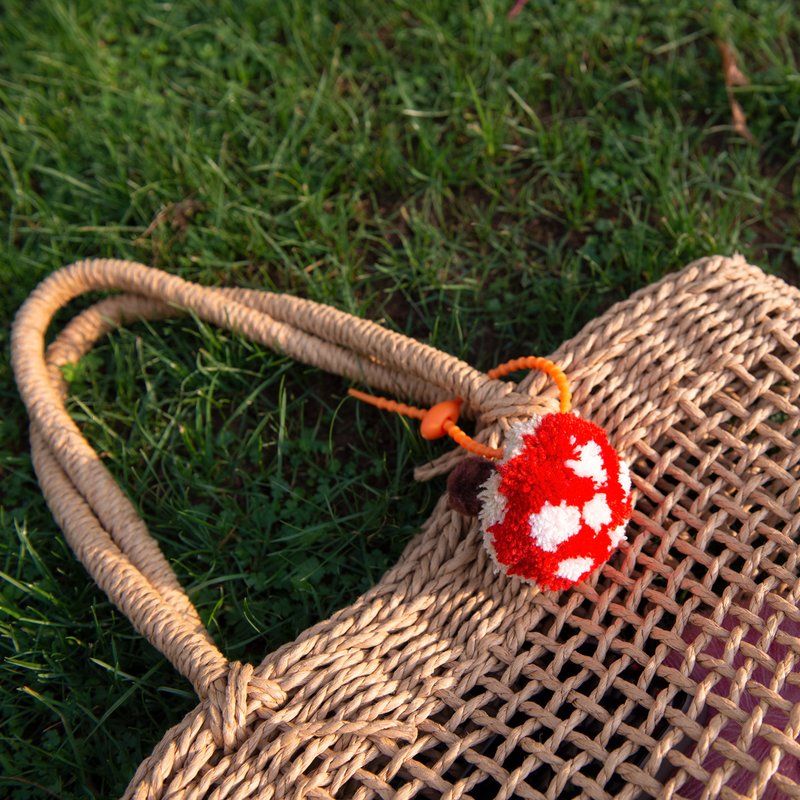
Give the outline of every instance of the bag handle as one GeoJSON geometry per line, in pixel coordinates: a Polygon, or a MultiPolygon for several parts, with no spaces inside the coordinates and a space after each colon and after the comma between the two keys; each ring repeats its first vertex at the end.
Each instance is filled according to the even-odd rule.
{"type": "Polygon", "coordinates": [[[430,403],[455,395],[475,412],[526,415],[539,408],[528,396],[515,393],[511,384],[489,378],[462,361],[374,323],[311,301],[253,290],[206,288],[140,264],[121,260],[96,259],[80,261],[53,273],[38,286],[17,313],[12,332],[12,363],[18,387],[30,417],[33,463],[46,500],[71,547],[100,587],[135,626],[191,682],[200,698],[209,701],[218,736],[227,741],[239,727],[237,720],[254,701],[275,709],[287,699],[280,686],[248,665],[231,664],[216,647],[172,569],[136,511],[64,408],[67,389],[60,367],[78,361],[100,337],[118,325],[144,318],[165,318],[189,310],[204,321],[232,330],[293,358],[388,392],[430,403]],[[125,294],[109,297],[74,317],[45,352],[45,333],[56,312],[77,296],[95,290],[122,290],[125,294]]]}

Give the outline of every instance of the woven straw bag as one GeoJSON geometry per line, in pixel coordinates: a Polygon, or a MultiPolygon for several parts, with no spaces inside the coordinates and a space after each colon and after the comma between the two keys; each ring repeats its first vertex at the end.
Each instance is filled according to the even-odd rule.
{"type": "MultiPolygon", "coordinates": [[[[19,310],[12,339],[16,378],[30,415],[34,464],[46,499],[75,552],[107,595],[194,686],[201,703],[165,736],[131,781],[126,798],[447,798],[479,798],[800,797],[800,625],[797,533],[800,526],[800,292],[734,257],[701,260],[617,305],[553,354],[571,378],[576,410],[605,428],[633,470],[635,509],[627,540],[604,568],[570,591],[536,594],[524,583],[495,575],[475,521],[455,513],[444,496],[398,564],[365,596],[255,665],[232,663],[217,649],[145,525],[65,411],[60,366],[78,359],[113,326],[143,317],[166,317],[184,309],[286,354],[406,399],[429,404],[450,396],[463,397],[484,442],[497,447],[512,420],[553,410],[556,395],[543,376],[534,374],[518,385],[491,379],[454,358],[363,320],[303,300],[253,291],[207,289],[129,262],[82,261],[50,276],[19,310]],[[72,319],[45,352],[44,334],[56,310],[79,294],[95,289],[123,290],[72,319]]],[[[449,453],[426,473],[450,469],[462,455],[449,453]]]]}

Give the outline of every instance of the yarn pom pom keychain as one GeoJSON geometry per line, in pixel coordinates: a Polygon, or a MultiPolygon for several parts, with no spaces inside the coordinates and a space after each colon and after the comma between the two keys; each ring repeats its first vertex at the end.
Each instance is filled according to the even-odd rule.
{"type": "Polygon", "coordinates": [[[490,378],[499,378],[521,369],[536,369],[551,375],[560,390],[560,411],[513,424],[506,434],[505,449],[490,448],[475,441],[457,425],[461,404],[459,399],[445,401],[425,410],[350,389],[350,395],[381,408],[421,420],[422,437],[432,439],[448,435],[472,454],[449,475],[448,488],[451,504],[459,512],[478,517],[488,552],[500,571],[544,589],[560,590],[581,582],[610,557],[625,535],[625,528],[632,511],[630,474],[601,427],[571,412],[571,394],[566,376],[557,365],[545,358],[529,357],[508,362],[487,373],[490,378]]]}

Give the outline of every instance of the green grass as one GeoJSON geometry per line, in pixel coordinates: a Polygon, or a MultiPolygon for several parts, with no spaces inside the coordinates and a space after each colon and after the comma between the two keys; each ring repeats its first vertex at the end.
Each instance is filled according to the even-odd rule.
{"type": "MultiPolygon", "coordinates": [[[[166,729],[195,704],[189,686],[132,630],[76,564],[41,499],[30,465],[25,418],[7,363],[7,325],[20,302],[48,272],[81,256],[112,255],[149,262],[202,283],[253,286],[300,294],[382,321],[487,368],[497,360],[550,350],[615,301],[697,256],[737,251],[797,284],[800,259],[797,164],[800,127],[799,21],[790,1],[640,3],[605,0],[530,1],[518,18],[505,18],[513,2],[342,2],[163,3],[9,2],[0,10],[0,313],[3,356],[0,362],[0,628],[3,658],[0,691],[0,794],[6,797],[106,797],[121,793],[136,766],[166,729]],[[752,84],[736,90],[758,146],[733,133],[716,38],[731,41],[752,84]],[[195,212],[183,220],[169,209],[188,198],[195,212]],[[143,236],[161,209],[161,223],[143,236]]],[[[187,319],[120,331],[70,373],[73,414],[148,521],[225,653],[253,661],[358,596],[394,561],[441,491],[443,484],[413,485],[412,469],[445,448],[423,443],[409,425],[345,401],[345,383],[187,319]]]]}

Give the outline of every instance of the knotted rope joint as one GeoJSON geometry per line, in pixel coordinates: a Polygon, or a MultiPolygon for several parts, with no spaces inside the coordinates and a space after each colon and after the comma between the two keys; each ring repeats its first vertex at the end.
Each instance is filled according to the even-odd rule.
{"type": "Polygon", "coordinates": [[[208,683],[200,692],[207,707],[207,719],[215,744],[226,753],[234,751],[248,735],[248,720],[262,710],[276,711],[287,701],[287,695],[279,685],[259,674],[252,665],[235,661],[229,663],[223,673],[208,683]]]}

